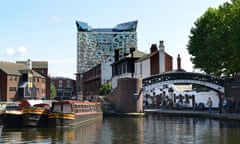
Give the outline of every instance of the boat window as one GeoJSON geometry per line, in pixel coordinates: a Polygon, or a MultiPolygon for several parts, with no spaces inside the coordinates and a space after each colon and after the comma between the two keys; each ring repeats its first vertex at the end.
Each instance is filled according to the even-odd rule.
{"type": "Polygon", "coordinates": [[[64,104],[63,107],[63,112],[66,113],[71,113],[72,112],[71,107],[71,105],[69,104],[64,104]]]}
{"type": "Polygon", "coordinates": [[[72,112],[71,107],[71,105],[69,104],[65,104],[61,105],[55,105],[53,106],[53,110],[51,111],[55,112],[59,112],[70,113],[72,112]]]}
{"type": "Polygon", "coordinates": [[[52,111],[55,112],[60,112],[61,110],[61,105],[54,105],[52,111]]]}
{"type": "Polygon", "coordinates": [[[87,105],[84,105],[84,112],[87,112],[87,105]]]}
{"type": "Polygon", "coordinates": [[[95,105],[92,105],[92,111],[94,111],[95,113],[96,109],[95,105]]]}
{"type": "Polygon", "coordinates": [[[89,112],[90,108],[89,109],[89,105],[87,105],[87,112],[89,112]]]}
{"type": "Polygon", "coordinates": [[[81,105],[81,112],[84,112],[84,105],[81,105]]]}

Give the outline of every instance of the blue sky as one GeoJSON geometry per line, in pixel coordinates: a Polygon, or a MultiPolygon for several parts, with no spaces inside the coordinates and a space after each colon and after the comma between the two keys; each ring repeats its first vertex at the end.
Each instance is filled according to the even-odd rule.
{"type": "Polygon", "coordinates": [[[63,76],[75,79],[74,73],[76,73],[76,35],[77,31],[75,21],[78,20],[86,22],[94,28],[111,28],[120,23],[136,20],[138,20],[137,35],[138,33],[138,49],[148,53],[151,44],[158,44],[160,39],[164,41],[166,52],[173,56],[174,68],[176,70],[176,58],[179,53],[182,59],[182,68],[188,71],[193,71],[189,56],[186,47],[190,30],[194,25],[195,20],[199,17],[210,7],[217,7],[228,0],[86,0],[1,0],[0,3],[0,61],[5,61],[14,62],[19,60],[48,61],[49,67],[49,74],[52,76],[63,76]]]}

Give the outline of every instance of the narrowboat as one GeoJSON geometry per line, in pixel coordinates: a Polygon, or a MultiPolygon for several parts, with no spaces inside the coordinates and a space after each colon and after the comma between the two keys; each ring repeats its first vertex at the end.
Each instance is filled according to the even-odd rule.
{"type": "Polygon", "coordinates": [[[0,104],[0,124],[3,125],[4,123],[3,124],[3,119],[5,111],[12,110],[16,110],[20,107],[19,106],[16,102],[11,102],[1,101],[0,104]]]}
{"type": "Polygon", "coordinates": [[[4,127],[22,127],[23,125],[23,113],[22,109],[17,109],[15,110],[6,110],[3,114],[3,121],[4,127]]]}
{"type": "Polygon", "coordinates": [[[101,108],[101,104],[97,102],[92,102],[84,101],[84,102],[72,100],[64,100],[60,101],[54,102],[52,104],[51,111],[48,116],[48,121],[49,127],[71,127],[79,125],[92,121],[99,119],[102,119],[103,115],[101,108]]]}
{"type": "Polygon", "coordinates": [[[35,127],[39,127],[48,126],[48,114],[50,110],[50,108],[49,104],[42,100],[24,100],[26,101],[22,101],[19,105],[19,108],[15,110],[6,110],[3,114],[3,123],[5,127],[30,127],[28,126],[35,127]]]}
{"type": "Polygon", "coordinates": [[[47,127],[48,125],[48,116],[50,109],[50,108],[49,104],[43,103],[39,103],[41,104],[36,104],[32,106],[28,107],[24,107],[23,110],[23,126],[28,127],[47,127]]]}

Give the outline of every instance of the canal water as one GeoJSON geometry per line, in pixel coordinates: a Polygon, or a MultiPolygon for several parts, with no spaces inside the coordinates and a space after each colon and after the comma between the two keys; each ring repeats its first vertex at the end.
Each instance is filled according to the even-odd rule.
{"type": "Polygon", "coordinates": [[[54,144],[236,144],[240,144],[240,124],[236,122],[225,122],[217,120],[200,118],[182,117],[175,117],[157,114],[149,114],[144,118],[133,118],[111,117],[105,117],[103,120],[77,127],[71,128],[56,128],[52,129],[46,128],[2,128],[0,139],[0,143],[28,143],[33,144],[35,143],[40,144],[45,143],[54,144]]]}

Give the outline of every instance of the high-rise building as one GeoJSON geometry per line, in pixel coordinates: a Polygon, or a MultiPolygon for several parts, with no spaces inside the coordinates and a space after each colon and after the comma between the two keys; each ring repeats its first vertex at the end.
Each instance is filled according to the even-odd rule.
{"type": "Polygon", "coordinates": [[[114,58],[115,50],[117,49],[119,53],[118,54],[118,58],[121,59],[125,57],[123,56],[130,53],[130,48],[133,47],[137,50],[137,35],[136,31],[137,25],[137,21],[133,21],[119,24],[117,25],[113,28],[91,28],[87,23],[79,21],[76,21],[77,31],[77,74],[81,74],[89,70],[101,62],[105,62],[109,63],[114,62],[114,58]]]}

